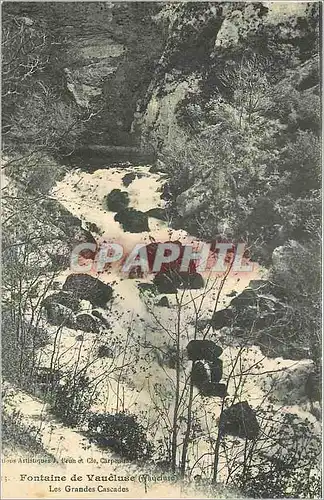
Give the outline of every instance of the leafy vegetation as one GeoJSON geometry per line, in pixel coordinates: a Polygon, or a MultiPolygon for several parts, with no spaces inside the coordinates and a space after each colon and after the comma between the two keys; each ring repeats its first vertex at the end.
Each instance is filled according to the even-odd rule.
{"type": "Polygon", "coordinates": [[[136,415],[120,412],[115,414],[93,415],[88,422],[88,431],[90,438],[102,448],[106,449],[110,449],[122,456],[130,460],[147,460],[152,456],[153,450],[153,446],[147,439],[143,426],[139,423],[136,415]]]}

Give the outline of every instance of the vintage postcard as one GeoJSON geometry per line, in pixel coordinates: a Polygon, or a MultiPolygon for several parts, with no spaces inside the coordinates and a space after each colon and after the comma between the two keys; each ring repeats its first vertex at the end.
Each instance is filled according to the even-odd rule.
{"type": "Polygon", "coordinates": [[[321,331],[321,40],[322,6],[321,2],[157,2],[151,1],[95,2],[34,2],[6,1],[2,3],[2,489],[3,499],[210,498],[321,498],[322,386],[321,331]]]}

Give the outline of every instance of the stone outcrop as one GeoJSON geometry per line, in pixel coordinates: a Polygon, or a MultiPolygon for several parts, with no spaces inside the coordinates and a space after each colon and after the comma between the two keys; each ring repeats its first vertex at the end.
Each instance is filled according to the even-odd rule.
{"type": "Polygon", "coordinates": [[[106,307],[108,302],[112,299],[113,289],[109,285],[104,283],[98,279],[92,276],[84,274],[70,274],[63,285],[63,291],[68,291],[74,294],[74,296],[80,299],[87,300],[93,305],[99,307],[106,307]]]}
{"type": "Polygon", "coordinates": [[[256,439],[259,433],[260,427],[254,411],[246,400],[235,404],[224,410],[221,416],[220,422],[220,426],[222,433],[231,435],[247,439],[256,439]]]}

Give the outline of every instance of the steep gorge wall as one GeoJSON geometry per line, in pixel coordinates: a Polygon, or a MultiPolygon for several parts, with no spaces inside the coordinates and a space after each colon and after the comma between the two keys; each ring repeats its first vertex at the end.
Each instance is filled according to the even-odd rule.
{"type": "Polygon", "coordinates": [[[246,4],[207,2],[166,5],[156,16],[156,22],[163,26],[167,33],[163,53],[158,63],[145,97],[146,106],[143,110],[139,103],[132,128],[140,135],[143,144],[152,144],[158,149],[170,146],[179,138],[187,136],[179,120],[179,107],[185,102],[195,101],[196,97],[203,93],[205,99],[217,93],[217,69],[215,65],[219,56],[230,59],[240,41],[255,33],[260,26],[279,27],[278,34],[288,39],[294,44],[294,37],[298,36],[298,30],[294,30],[297,20],[305,18],[308,3],[292,4],[258,3],[246,4]],[[291,21],[290,30],[283,24],[291,21]],[[209,88],[205,88],[207,80],[209,88]]]}
{"type": "Polygon", "coordinates": [[[91,116],[86,126],[86,131],[80,139],[80,144],[123,145],[140,144],[153,146],[157,150],[171,144],[173,140],[186,133],[179,123],[178,115],[179,107],[185,100],[192,101],[203,93],[205,98],[215,92],[218,58],[220,54],[230,59],[238,41],[256,31],[261,24],[278,26],[290,17],[304,16],[308,3],[279,5],[272,3],[239,4],[226,2],[192,2],[166,4],[161,2],[60,2],[26,3],[6,4],[6,13],[23,16],[28,23],[43,21],[48,31],[55,41],[52,48],[59,75],[55,84],[61,86],[62,96],[75,102],[91,116]]]}
{"type": "Polygon", "coordinates": [[[57,67],[57,72],[50,83],[55,87],[60,86],[62,99],[73,101],[91,116],[80,142],[84,144],[112,144],[121,145],[128,144],[131,140],[129,133],[137,101],[143,97],[150,82],[155,63],[162,53],[163,41],[163,33],[153,19],[155,15],[161,8],[161,4],[141,2],[114,3],[106,2],[60,2],[26,3],[6,4],[4,11],[6,16],[16,16],[20,19],[24,19],[28,26],[42,27],[46,36],[53,40],[50,57],[57,67]]]}

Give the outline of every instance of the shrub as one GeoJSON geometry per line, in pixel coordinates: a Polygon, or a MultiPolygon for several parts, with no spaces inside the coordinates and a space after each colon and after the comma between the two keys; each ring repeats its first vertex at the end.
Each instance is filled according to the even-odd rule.
{"type": "Polygon", "coordinates": [[[80,375],[68,376],[61,380],[59,384],[55,385],[50,396],[51,402],[51,412],[61,421],[67,426],[74,427],[84,422],[86,415],[90,408],[95,395],[91,387],[91,384],[87,376],[80,375]]]}
{"type": "Polygon", "coordinates": [[[15,448],[21,449],[25,452],[36,455],[36,454],[47,455],[47,454],[43,446],[40,434],[40,430],[38,427],[31,425],[25,425],[22,413],[15,409],[10,415],[3,411],[2,426],[2,442],[3,452],[5,452],[6,448],[10,450],[15,450],[15,448]]]}
{"type": "Polygon", "coordinates": [[[131,460],[145,460],[150,458],[153,453],[153,446],[148,440],[143,426],[138,421],[135,415],[120,412],[115,414],[96,414],[91,417],[88,422],[88,429],[91,440],[104,449],[111,449],[120,455],[131,460]]]}

